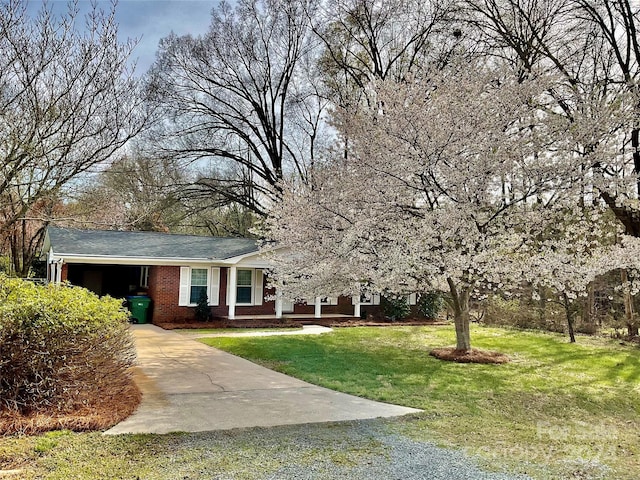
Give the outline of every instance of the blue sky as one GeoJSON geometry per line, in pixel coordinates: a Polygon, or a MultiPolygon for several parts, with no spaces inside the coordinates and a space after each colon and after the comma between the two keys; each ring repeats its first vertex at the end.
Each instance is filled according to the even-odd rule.
{"type": "MultiPolygon", "coordinates": [[[[119,0],[116,10],[116,16],[119,26],[119,35],[122,41],[128,38],[140,38],[139,43],[132,56],[137,59],[137,74],[141,75],[145,73],[154,60],[159,40],[173,31],[179,35],[189,34],[198,35],[207,31],[209,25],[211,9],[219,2],[215,1],[186,0],[119,0]]],[[[56,12],[65,12],[67,8],[67,0],[49,0],[48,5],[56,12]]],[[[29,11],[37,11],[43,3],[39,0],[29,0],[29,11]]],[[[81,13],[90,10],[90,0],[80,0],[79,5],[81,13]]],[[[106,10],[110,9],[111,1],[97,0],[98,6],[106,10]]]]}

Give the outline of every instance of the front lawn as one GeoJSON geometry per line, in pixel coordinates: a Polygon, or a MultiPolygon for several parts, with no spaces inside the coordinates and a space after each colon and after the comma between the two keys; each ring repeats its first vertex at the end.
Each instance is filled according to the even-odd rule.
{"type": "Polygon", "coordinates": [[[281,327],[259,328],[224,328],[219,328],[176,329],[172,331],[180,334],[193,336],[213,334],[227,335],[228,334],[245,334],[277,332],[298,331],[302,330],[302,327],[281,327]]]}
{"type": "Polygon", "coordinates": [[[636,478],[640,467],[640,349],[603,339],[579,338],[578,344],[569,344],[563,336],[475,326],[472,331],[473,347],[508,353],[513,361],[502,365],[459,364],[440,361],[428,355],[430,348],[454,344],[453,328],[445,327],[344,328],[321,336],[241,338],[209,338],[201,341],[280,371],[329,388],[377,400],[424,409],[418,420],[410,419],[396,423],[401,432],[419,439],[433,439],[443,444],[462,447],[482,456],[488,465],[500,465],[541,478],[636,478]]]}

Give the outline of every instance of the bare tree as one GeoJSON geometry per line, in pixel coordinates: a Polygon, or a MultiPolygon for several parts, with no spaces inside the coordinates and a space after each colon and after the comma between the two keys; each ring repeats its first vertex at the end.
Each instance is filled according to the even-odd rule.
{"type": "Polygon", "coordinates": [[[623,224],[628,234],[640,237],[640,209],[633,203],[626,200],[640,198],[640,39],[639,35],[640,25],[640,3],[633,0],[601,0],[596,2],[583,0],[572,0],[571,5],[575,8],[575,13],[586,21],[606,50],[606,55],[602,60],[598,74],[596,78],[610,90],[631,94],[635,113],[623,138],[624,143],[621,149],[624,156],[631,154],[632,166],[631,174],[634,179],[635,187],[633,191],[611,191],[603,188],[601,196],[623,224]],[[630,143],[630,151],[625,148],[630,143]]]}
{"type": "MultiPolygon", "coordinates": [[[[65,15],[57,17],[44,5],[35,19],[29,16],[24,2],[2,1],[0,5],[0,194],[2,213],[0,236],[25,239],[16,251],[38,248],[31,240],[39,238],[50,217],[46,215],[57,202],[64,188],[95,167],[105,163],[145,126],[145,114],[141,112],[136,83],[127,62],[134,45],[133,40],[121,45],[117,39],[117,26],[114,19],[115,5],[108,14],[94,7],[84,19],[80,18],[76,4],[70,4],[65,15]],[[35,215],[36,227],[25,225],[30,213],[35,215]]],[[[16,273],[26,276],[33,254],[27,254],[20,260],[14,259],[16,273]]]]}
{"type": "Polygon", "coordinates": [[[277,198],[280,192],[279,184],[286,172],[305,178],[307,159],[312,158],[314,150],[313,132],[317,131],[322,105],[317,103],[304,117],[308,124],[303,130],[299,129],[300,105],[307,108],[303,71],[303,59],[313,51],[307,13],[314,10],[312,2],[304,0],[240,0],[235,7],[225,2],[213,9],[209,32],[201,37],[171,35],[161,41],[158,58],[150,72],[147,92],[149,101],[160,107],[163,115],[153,134],[164,154],[185,161],[187,165],[197,170],[217,171],[219,176],[199,178],[192,188],[246,208],[260,215],[264,214],[266,205],[277,198]]]}
{"type": "Polygon", "coordinates": [[[321,14],[314,19],[314,30],[321,39],[324,47],[321,63],[329,93],[334,102],[342,106],[347,106],[358,100],[374,80],[403,80],[413,71],[428,64],[446,61],[461,36],[461,32],[453,21],[454,3],[447,0],[397,0],[382,2],[371,0],[339,0],[325,3],[321,14]]]}
{"type": "Polygon", "coordinates": [[[209,193],[213,189],[202,188],[203,182],[213,182],[220,172],[196,172],[195,176],[190,172],[183,171],[170,160],[164,161],[143,156],[137,151],[117,160],[100,174],[85,182],[69,195],[63,211],[56,216],[58,224],[84,228],[103,228],[124,230],[160,231],[227,236],[248,236],[253,225],[254,215],[244,207],[234,204],[230,205],[223,196],[209,193]]]}
{"type": "Polygon", "coordinates": [[[129,154],[115,161],[101,173],[86,181],[69,195],[65,217],[56,219],[58,223],[76,227],[152,231],[168,231],[179,225],[184,217],[176,191],[175,185],[183,182],[178,171],[171,166],[166,166],[161,162],[134,154],[129,154]]]}
{"type": "Polygon", "coordinates": [[[487,46],[487,53],[507,61],[520,71],[521,77],[551,72],[560,79],[548,93],[555,100],[556,110],[574,123],[587,122],[592,124],[592,135],[575,138],[576,166],[585,172],[584,180],[611,209],[624,226],[628,234],[640,237],[640,211],[635,204],[640,195],[640,127],[638,119],[640,112],[640,41],[638,35],[640,24],[640,3],[626,0],[464,0],[465,19],[487,46]],[[612,138],[617,140],[617,148],[602,153],[602,145],[610,142],[612,138]],[[627,109],[626,116],[611,113],[622,108],[627,109]],[[609,122],[611,117],[625,120],[609,122]]]}

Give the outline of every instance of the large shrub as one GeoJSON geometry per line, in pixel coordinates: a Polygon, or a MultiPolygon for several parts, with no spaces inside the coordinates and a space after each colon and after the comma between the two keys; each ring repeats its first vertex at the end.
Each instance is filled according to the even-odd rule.
{"type": "Polygon", "coordinates": [[[445,305],[442,292],[426,292],[421,294],[420,295],[418,301],[418,313],[425,318],[430,319],[436,319],[445,305]]]}
{"type": "Polygon", "coordinates": [[[44,410],[72,411],[90,403],[114,382],[120,382],[133,362],[135,352],[127,321],[128,316],[120,301],[109,297],[100,298],[85,289],[64,285],[36,285],[27,281],[0,277],[0,409],[17,411],[24,414],[44,410]]]}
{"type": "Polygon", "coordinates": [[[410,307],[406,296],[398,296],[389,294],[382,296],[380,304],[383,315],[388,319],[392,321],[402,320],[408,317],[410,313],[410,307]]]}

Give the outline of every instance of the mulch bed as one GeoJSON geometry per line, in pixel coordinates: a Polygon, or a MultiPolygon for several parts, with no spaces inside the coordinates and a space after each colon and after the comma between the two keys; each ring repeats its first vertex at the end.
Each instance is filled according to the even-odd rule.
{"type": "Polygon", "coordinates": [[[450,361],[461,363],[496,364],[501,364],[509,362],[510,358],[506,355],[498,352],[473,349],[466,351],[456,350],[455,347],[447,347],[445,348],[438,348],[431,350],[430,355],[441,360],[450,361]]]}
{"type": "Polygon", "coordinates": [[[207,322],[195,322],[169,323],[156,323],[154,324],[166,330],[181,329],[207,329],[240,328],[245,328],[249,329],[254,328],[302,328],[302,324],[292,321],[288,321],[284,320],[238,320],[234,321],[226,320],[215,320],[207,322]]]}
{"type": "Polygon", "coordinates": [[[105,430],[115,425],[130,416],[138,406],[142,398],[142,394],[132,378],[127,377],[115,382],[111,383],[107,389],[102,389],[97,395],[93,395],[85,404],[67,408],[61,411],[55,411],[54,407],[48,410],[31,412],[28,414],[24,414],[10,410],[0,410],[0,436],[17,435],[33,435],[54,430],[88,431],[105,430]]]}

